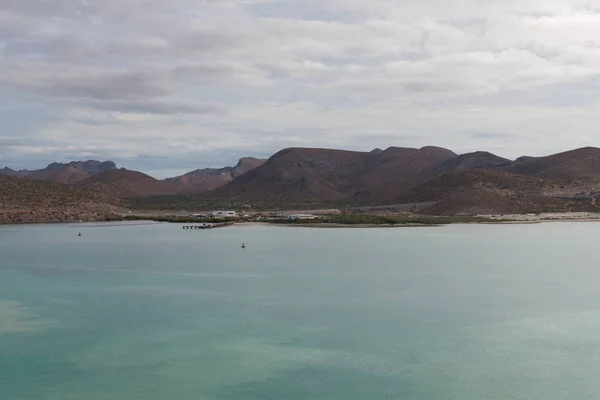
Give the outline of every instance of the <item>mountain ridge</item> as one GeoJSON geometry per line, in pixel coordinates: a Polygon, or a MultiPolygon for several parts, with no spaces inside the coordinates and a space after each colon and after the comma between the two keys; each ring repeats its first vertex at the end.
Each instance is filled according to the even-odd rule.
{"type": "MultiPolygon", "coordinates": [[[[160,180],[140,172],[117,168],[115,163],[95,161],[62,163],[53,163],[36,175],[41,180],[60,179],[61,183],[73,188],[95,193],[95,198],[110,204],[121,199],[163,196],[165,201],[180,199],[184,195],[193,203],[229,204],[255,202],[276,204],[336,202],[342,204],[380,205],[421,203],[429,205],[420,212],[442,215],[484,213],[535,212],[540,210],[597,211],[600,197],[600,148],[586,147],[542,157],[525,156],[510,160],[485,151],[457,154],[448,149],[434,146],[415,148],[390,146],[384,150],[358,151],[335,149],[293,147],[280,150],[266,160],[249,157],[241,158],[234,167],[198,169],[177,177],[160,180]]],[[[21,179],[28,179],[19,175],[24,172],[3,168],[0,175],[21,179]]]]}
{"type": "Polygon", "coordinates": [[[164,181],[176,187],[179,193],[190,193],[206,191],[214,189],[227,183],[232,181],[238,177],[265,163],[266,160],[250,157],[242,157],[235,166],[231,167],[197,169],[183,175],[165,179],[164,181]]]}

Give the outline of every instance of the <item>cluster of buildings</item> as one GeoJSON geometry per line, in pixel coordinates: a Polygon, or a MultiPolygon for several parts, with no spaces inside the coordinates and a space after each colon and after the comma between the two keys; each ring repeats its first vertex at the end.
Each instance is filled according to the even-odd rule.
{"type": "Polygon", "coordinates": [[[236,212],[237,211],[212,211],[207,213],[203,213],[191,214],[191,216],[198,218],[215,218],[219,219],[232,218],[237,218],[238,216],[236,212]]]}
{"type": "Polygon", "coordinates": [[[235,212],[237,211],[211,211],[211,212],[191,214],[192,217],[199,218],[227,219],[236,218],[263,219],[285,219],[308,220],[314,220],[320,217],[310,214],[271,214],[267,216],[264,216],[260,214],[253,214],[255,215],[246,214],[240,215],[235,212]]]}

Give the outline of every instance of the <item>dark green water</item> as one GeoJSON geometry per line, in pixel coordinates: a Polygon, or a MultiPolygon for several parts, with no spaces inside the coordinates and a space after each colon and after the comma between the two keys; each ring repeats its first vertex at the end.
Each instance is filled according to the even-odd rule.
{"type": "Polygon", "coordinates": [[[255,226],[184,232],[178,225],[117,226],[42,226],[0,227],[0,400],[137,400],[170,399],[174,400],[409,399],[596,399],[600,397],[600,224],[594,223],[382,229],[310,229],[255,226]]]}

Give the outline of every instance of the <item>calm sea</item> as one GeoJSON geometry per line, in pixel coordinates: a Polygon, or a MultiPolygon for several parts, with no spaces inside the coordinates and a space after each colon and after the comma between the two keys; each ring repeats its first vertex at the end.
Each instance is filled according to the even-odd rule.
{"type": "Polygon", "coordinates": [[[249,226],[186,232],[177,224],[115,225],[0,226],[0,399],[5,400],[227,400],[476,399],[600,399],[600,225],[596,223],[553,223],[534,225],[457,225],[434,228],[367,229],[322,229],[249,226]]]}

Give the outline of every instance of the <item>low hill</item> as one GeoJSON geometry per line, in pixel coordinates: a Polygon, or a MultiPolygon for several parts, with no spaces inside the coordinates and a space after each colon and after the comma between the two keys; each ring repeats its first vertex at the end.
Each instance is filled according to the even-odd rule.
{"type": "Polygon", "coordinates": [[[167,182],[158,180],[140,172],[123,169],[118,169],[98,173],[76,183],[74,186],[78,188],[92,190],[109,198],[122,198],[170,194],[174,194],[177,192],[175,187],[167,182]]]}
{"type": "Polygon", "coordinates": [[[598,211],[589,198],[576,199],[565,196],[551,196],[547,194],[555,189],[556,185],[553,181],[494,170],[470,169],[464,169],[435,177],[415,187],[406,195],[396,199],[398,203],[436,203],[420,211],[425,214],[440,215],[508,214],[536,212],[541,211],[598,211]]]}
{"type": "Polygon", "coordinates": [[[600,149],[593,147],[586,147],[545,157],[525,157],[520,159],[508,166],[502,168],[503,171],[555,180],[564,184],[576,186],[582,186],[600,183],[600,149]]]}
{"type": "Polygon", "coordinates": [[[239,160],[236,166],[217,169],[209,168],[196,170],[181,176],[166,179],[165,181],[174,187],[178,193],[197,193],[214,189],[230,182],[242,175],[264,164],[266,160],[249,157],[246,157],[239,160]]]}
{"type": "Polygon", "coordinates": [[[546,190],[550,190],[555,186],[551,183],[542,179],[524,176],[500,171],[476,169],[467,169],[439,175],[424,182],[412,188],[409,193],[396,199],[397,202],[423,202],[438,201],[451,194],[468,189],[475,189],[500,190],[512,193],[541,194],[546,190]]]}
{"type": "Polygon", "coordinates": [[[466,169],[489,169],[512,165],[512,161],[508,159],[500,157],[488,152],[479,151],[477,152],[463,154],[453,158],[451,158],[437,165],[428,172],[426,175],[433,176],[466,169]]]}
{"type": "Polygon", "coordinates": [[[470,215],[515,214],[550,212],[590,212],[599,213],[600,209],[586,199],[579,198],[559,197],[530,194],[526,195],[480,188],[481,189],[467,189],[453,193],[432,205],[421,210],[422,214],[445,216],[470,215]]]}
{"type": "Polygon", "coordinates": [[[111,219],[116,217],[115,213],[119,210],[119,203],[115,198],[108,201],[106,197],[99,196],[95,191],[81,190],[62,184],[43,182],[24,178],[0,176],[0,223],[54,222],[79,220],[92,221],[111,219]]]}

